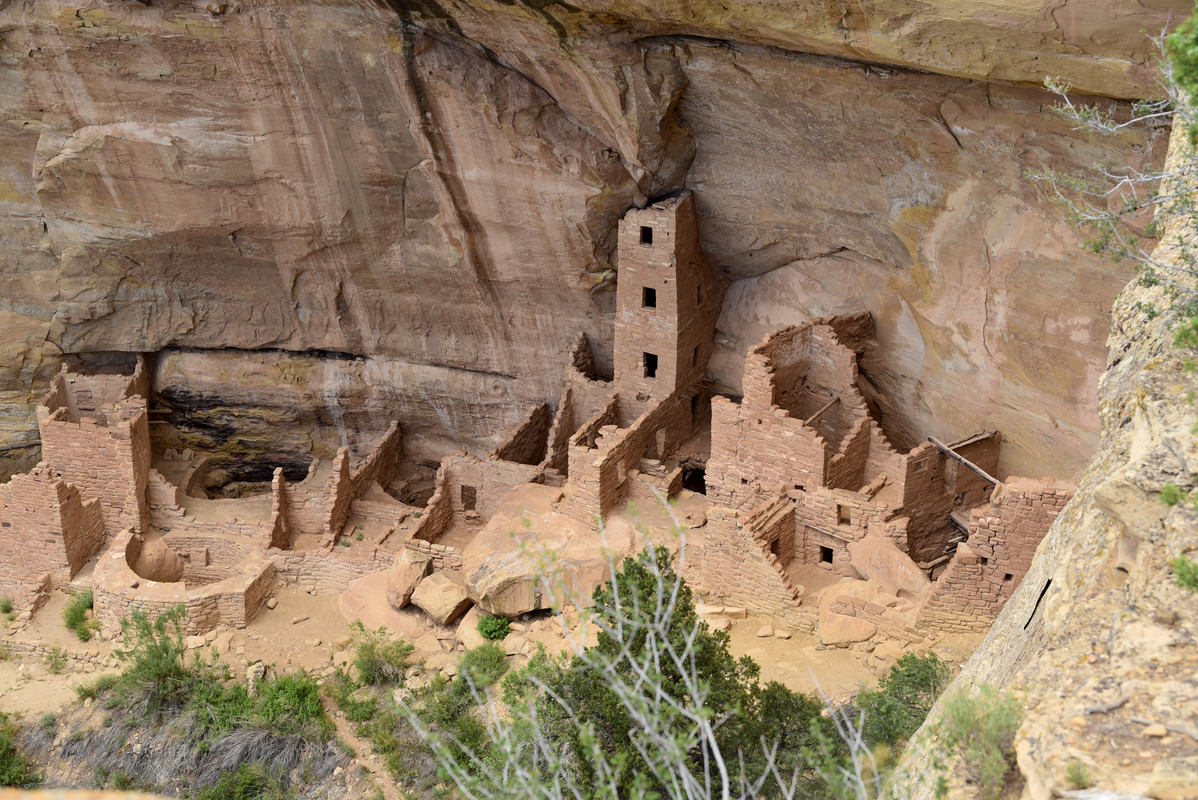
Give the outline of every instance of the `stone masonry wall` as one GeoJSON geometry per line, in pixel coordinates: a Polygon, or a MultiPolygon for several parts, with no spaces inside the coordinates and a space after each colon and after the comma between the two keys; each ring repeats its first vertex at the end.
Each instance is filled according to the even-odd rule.
{"type": "Polygon", "coordinates": [[[493,459],[482,459],[465,454],[447,456],[442,462],[446,480],[442,491],[447,491],[450,504],[455,518],[463,519],[472,514],[487,520],[495,514],[503,497],[516,486],[534,481],[540,473],[536,466],[493,459]]]}
{"type": "Polygon", "coordinates": [[[279,581],[300,590],[322,595],[335,595],[344,592],[351,581],[389,569],[394,565],[396,555],[395,551],[380,547],[367,548],[356,545],[350,548],[334,548],[331,552],[319,551],[279,551],[270,553],[279,581]]]}
{"type": "MultiPolygon", "coordinates": [[[[128,526],[142,531],[149,525],[149,510],[146,493],[151,456],[145,399],[135,397],[123,399],[109,409],[106,422],[98,417],[84,416],[73,422],[66,407],[39,406],[38,413],[43,459],[61,472],[68,481],[75,484],[85,498],[100,500],[108,534],[128,526]]],[[[47,394],[47,401],[61,394],[52,389],[47,394]]],[[[55,381],[66,380],[60,374],[55,381]]]]}
{"type": "Polygon", "coordinates": [[[920,620],[921,626],[942,630],[986,630],[1027,573],[1038,545],[1075,491],[1076,486],[1063,482],[1041,482],[1024,479],[1014,479],[997,487],[990,504],[972,511],[969,538],[965,544],[959,545],[947,568],[934,585],[920,620]]]}
{"type": "Polygon", "coordinates": [[[698,581],[706,594],[729,604],[752,608],[756,612],[772,616],[797,629],[801,624],[801,590],[792,583],[771,547],[780,539],[793,538],[795,530],[793,506],[785,495],[768,500],[751,511],[738,512],[717,506],[709,510],[698,581]]]}
{"type": "Polygon", "coordinates": [[[506,442],[494,451],[494,459],[529,465],[538,465],[546,458],[548,438],[554,419],[552,411],[547,404],[542,404],[533,409],[523,424],[516,429],[506,442]]]}
{"type": "Polygon", "coordinates": [[[626,425],[668,397],[699,382],[703,378],[713,346],[714,333],[724,289],[723,281],[709,266],[698,245],[698,234],[693,195],[688,192],[645,208],[629,210],[618,226],[620,280],[617,284],[617,309],[614,321],[614,352],[615,384],[624,401],[622,424],[626,425]]]}
{"type": "Polygon", "coordinates": [[[434,492],[423,511],[411,538],[418,541],[436,542],[453,520],[453,509],[450,496],[447,471],[443,464],[437,472],[434,492]]]}
{"type": "Polygon", "coordinates": [[[393,421],[384,435],[352,473],[352,494],[356,497],[365,492],[373,482],[384,484],[391,478],[397,463],[403,454],[403,434],[398,422],[393,421]]]}
{"type": "Polygon", "coordinates": [[[592,524],[596,513],[605,516],[627,497],[626,479],[630,471],[635,471],[644,457],[660,457],[688,436],[692,429],[691,400],[684,396],[672,396],[652,408],[625,430],[612,425],[602,426],[593,450],[574,443],[584,441],[577,435],[572,439],[570,479],[575,488],[563,509],[570,516],[592,524]]]}
{"type": "Polygon", "coordinates": [[[30,607],[40,593],[48,575],[53,584],[61,584],[71,580],[105,542],[103,517],[98,500],[83,502],[78,491],[43,462],[28,474],[15,476],[9,483],[0,485],[0,573],[0,597],[8,597],[19,607],[30,607]]]}

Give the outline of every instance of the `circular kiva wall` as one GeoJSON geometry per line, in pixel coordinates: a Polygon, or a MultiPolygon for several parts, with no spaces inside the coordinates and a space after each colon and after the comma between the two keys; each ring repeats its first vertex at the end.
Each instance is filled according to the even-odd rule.
{"type": "Polygon", "coordinates": [[[264,553],[240,547],[236,542],[215,538],[202,542],[184,536],[177,540],[147,540],[141,535],[125,529],[95,566],[93,589],[95,613],[105,637],[120,631],[121,622],[137,607],[153,617],[181,604],[186,608],[185,633],[192,635],[204,633],[220,625],[244,628],[274,589],[276,578],[273,564],[264,553]],[[166,577],[172,580],[154,580],[166,577]]]}

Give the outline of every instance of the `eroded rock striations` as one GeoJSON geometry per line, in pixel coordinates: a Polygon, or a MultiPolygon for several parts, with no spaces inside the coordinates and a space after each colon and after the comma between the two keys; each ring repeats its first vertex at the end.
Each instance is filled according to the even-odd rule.
{"type": "MultiPolygon", "coordinates": [[[[1026,798],[1048,798],[1073,788],[1066,773],[1071,761],[1081,761],[1100,789],[1156,798],[1198,797],[1198,782],[1192,763],[1198,705],[1194,676],[1198,663],[1198,594],[1180,587],[1168,564],[1198,545],[1198,518],[1186,501],[1170,508],[1159,495],[1166,483],[1192,490],[1198,470],[1198,409],[1192,401],[1198,386],[1192,367],[1193,352],[1174,345],[1175,316],[1148,314],[1146,307],[1166,308],[1172,301],[1161,288],[1131,283],[1114,306],[1109,362],[1099,388],[1099,407],[1103,425],[1101,446],[1080,480],[1079,489],[1042,542],[1026,576],[951,690],[987,683],[1019,694],[1027,701],[1016,743],[1026,798]]],[[[936,775],[926,740],[907,761],[914,779],[896,786],[893,797],[930,798],[936,775]]],[[[1172,220],[1171,234],[1195,240],[1194,220],[1172,220]]],[[[1175,251],[1161,245],[1154,256],[1166,262],[1177,257],[1175,251]]],[[[934,737],[935,712],[921,735],[934,737]]]]}
{"type": "MultiPolygon", "coordinates": [[[[888,435],[904,447],[986,421],[1005,432],[1004,467],[1013,473],[1067,475],[1085,462],[1098,430],[1092,404],[1110,301],[1128,271],[1077,251],[1068,227],[1024,170],[1049,167],[1084,175],[1096,162],[1142,164],[1159,152],[1157,132],[1136,129],[1110,141],[1087,138],[1046,112],[1050,97],[1026,86],[1058,74],[1080,89],[1123,99],[1152,93],[1149,46],[1141,34],[1186,11],[1183,0],[1163,0],[1129,11],[1120,4],[1023,3],[1004,7],[951,3],[876,2],[852,5],[603,3],[543,6],[474,2],[386,6],[362,0],[286,5],[266,2],[76,5],[55,1],[0,8],[0,103],[5,157],[0,168],[0,353],[0,447],[33,437],[33,408],[63,354],[165,351],[156,388],[198,438],[244,456],[243,443],[212,435],[213,416],[256,417],[263,439],[289,442],[299,420],[378,426],[400,402],[411,453],[432,462],[462,446],[484,453],[532,405],[557,402],[561,364],[580,331],[593,339],[600,368],[610,369],[616,222],[626,209],[685,186],[695,190],[703,239],[712,263],[731,283],[710,372],[716,381],[736,393],[744,354],[768,331],[831,313],[868,309],[878,321],[878,345],[863,361],[888,435]]],[[[330,457],[346,442],[327,437],[285,445],[291,462],[330,457]]],[[[0,453],[34,463],[35,449],[0,453]]]]}

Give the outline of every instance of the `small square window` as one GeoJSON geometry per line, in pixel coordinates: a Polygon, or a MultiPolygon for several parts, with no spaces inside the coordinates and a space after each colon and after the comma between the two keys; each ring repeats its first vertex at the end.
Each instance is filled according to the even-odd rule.
{"type": "Polygon", "coordinates": [[[653,242],[653,228],[648,226],[640,226],[640,244],[647,246],[652,246],[653,242]]]}
{"type": "Polygon", "coordinates": [[[820,562],[830,564],[834,563],[834,554],[832,548],[823,546],[819,546],[820,556],[820,562]]]}
{"type": "Polygon", "coordinates": [[[657,308],[657,297],[655,288],[644,287],[642,291],[642,307],[647,308],[657,308]]]}
{"type": "Polygon", "coordinates": [[[1013,575],[1011,574],[1004,574],[1003,581],[1004,583],[1011,582],[1013,579],[1013,575]]]}
{"type": "Polygon", "coordinates": [[[837,505],[837,520],[838,524],[846,525],[851,524],[851,512],[849,506],[837,505]]]}
{"type": "Polygon", "coordinates": [[[646,352],[643,355],[644,377],[649,378],[655,378],[658,365],[658,355],[646,352]]]}

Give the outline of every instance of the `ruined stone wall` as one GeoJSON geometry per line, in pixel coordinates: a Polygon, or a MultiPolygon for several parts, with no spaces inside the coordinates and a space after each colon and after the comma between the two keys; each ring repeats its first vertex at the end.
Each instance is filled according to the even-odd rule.
{"type": "Polygon", "coordinates": [[[934,584],[919,624],[928,628],[942,630],[986,630],[1026,575],[1036,549],[1075,491],[1073,484],[1016,479],[996,488],[990,504],[972,511],[969,538],[965,544],[959,545],[947,568],[934,584]]]}
{"type": "Polygon", "coordinates": [[[465,454],[444,458],[442,465],[446,480],[442,491],[446,491],[455,518],[460,519],[471,517],[488,519],[496,513],[503,497],[517,485],[532,482],[540,473],[536,466],[491,459],[481,459],[465,454]]]}
{"type": "MultiPolygon", "coordinates": [[[[989,502],[995,486],[972,471],[950,459],[945,464],[946,490],[958,508],[971,509],[989,502]]],[[[953,447],[954,451],[992,476],[997,477],[1001,444],[1001,436],[996,432],[977,441],[953,447]]]]}
{"type": "Polygon", "coordinates": [[[652,408],[627,428],[621,430],[613,425],[602,426],[594,449],[582,447],[580,443],[589,440],[587,433],[593,426],[589,425],[572,439],[570,479],[575,488],[563,509],[576,519],[593,522],[595,513],[605,516],[627,497],[626,479],[630,471],[635,471],[644,457],[663,457],[671,448],[689,436],[692,430],[691,398],[683,396],[672,396],[652,408]]]}
{"type": "Polygon", "coordinates": [[[453,520],[453,509],[451,501],[446,468],[442,465],[438,470],[436,477],[435,489],[420,517],[418,524],[412,534],[412,539],[430,542],[436,542],[453,520]]]}
{"type": "Polygon", "coordinates": [[[574,489],[568,503],[563,505],[563,511],[589,523],[594,521],[593,515],[600,509],[600,488],[599,471],[597,463],[600,453],[596,445],[599,432],[602,428],[617,425],[619,398],[614,395],[609,397],[604,407],[584,422],[569,440],[568,459],[568,473],[574,489]]]}
{"type": "Polygon", "coordinates": [[[350,548],[335,548],[331,551],[272,551],[270,555],[278,578],[282,583],[300,590],[323,595],[335,595],[345,591],[351,581],[390,569],[394,563],[396,554],[394,550],[378,547],[363,547],[357,544],[350,548]]]}
{"type": "Polygon", "coordinates": [[[844,576],[855,577],[856,573],[851,566],[848,543],[863,539],[871,527],[883,530],[892,538],[900,539],[895,543],[901,548],[907,543],[902,538],[904,529],[891,523],[894,512],[883,504],[875,503],[869,495],[848,490],[822,488],[806,491],[802,502],[796,506],[796,518],[799,525],[796,537],[796,556],[805,564],[822,566],[844,576]],[[820,548],[831,550],[831,562],[827,561],[828,554],[820,548]]]}
{"type": "Polygon", "coordinates": [[[403,434],[398,422],[392,422],[383,436],[370,452],[352,473],[352,496],[359,496],[367,490],[371,483],[385,484],[389,481],[399,460],[403,454],[403,434]]]}
{"type": "Polygon", "coordinates": [[[909,518],[909,539],[907,552],[916,563],[932,562],[944,555],[949,541],[956,533],[949,519],[953,509],[953,498],[948,492],[945,480],[945,456],[932,443],[924,443],[911,451],[906,458],[906,468],[903,480],[903,498],[902,513],[909,518]]]}
{"type": "Polygon", "coordinates": [[[354,494],[354,481],[349,469],[349,453],[347,448],[340,448],[333,462],[331,471],[320,485],[309,485],[314,479],[310,476],[299,484],[287,484],[285,490],[287,514],[294,533],[320,536],[324,542],[334,539],[345,523],[354,494]]]}
{"type": "Polygon", "coordinates": [[[216,583],[232,576],[237,572],[242,561],[246,559],[252,550],[246,542],[239,542],[221,534],[171,533],[164,536],[164,540],[170,549],[181,557],[183,564],[183,582],[189,588],[216,583]]]}
{"type": "Polygon", "coordinates": [[[563,388],[560,401],[547,436],[547,452],[545,466],[568,477],[569,457],[569,441],[577,426],[574,401],[574,389],[567,385],[563,388]]]}
{"type": "Polygon", "coordinates": [[[766,501],[755,509],[739,512],[717,506],[710,509],[702,549],[698,582],[706,594],[729,604],[746,607],[781,620],[797,629],[801,623],[801,590],[792,583],[771,547],[794,537],[795,519],[791,502],[784,495],[766,501]]]}
{"type": "Polygon", "coordinates": [[[432,561],[434,570],[442,571],[463,572],[463,555],[461,550],[450,546],[433,543],[418,539],[411,539],[405,545],[407,549],[427,557],[432,561]]]}
{"type": "Polygon", "coordinates": [[[860,416],[853,424],[841,442],[839,449],[827,464],[826,483],[827,487],[857,490],[864,485],[871,441],[870,424],[871,420],[865,416],[860,416]]]}
{"type": "Polygon", "coordinates": [[[546,457],[549,433],[555,417],[547,404],[541,404],[533,409],[525,420],[507,440],[494,451],[494,457],[501,460],[529,465],[539,465],[546,457]]]}
{"type": "Polygon", "coordinates": [[[0,597],[8,597],[17,607],[26,608],[36,605],[48,577],[52,583],[62,584],[70,580],[102,546],[105,540],[102,512],[98,500],[83,502],[77,489],[62,479],[44,462],[27,474],[15,476],[9,483],[0,485],[0,576],[0,597]]]}
{"type": "Polygon", "coordinates": [[[43,460],[60,470],[68,481],[76,485],[84,497],[100,501],[108,534],[128,526],[142,531],[149,525],[149,509],[146,494],[151,455],[145,400],[137,397],[122,399],[109,409],[106,421],[98,417],[84,416],[72,422],[70,411],[61,401],[67,392],[60,390],[64,377],[60,374],[37,412],[41,435],[43,460]]]}
{"type": "Polygon", "coordinates": [[[714,502],[732,507],[738,506],[760,486],[770,487],[780,485],[805,490],[825,485],[826,444],[817,432],[789,416],[784,409],[768,406],[759,411],[749,406],[747,396],[739,406],[725,397],[713,397],[711,405],[711,452],[706,474],[708,497],[714,502]]]}
{"type": "Polygon", "coordinates": [[[277,468],[273,471],[271,494],[271,514],[269,522],[269,534],[260,541],[260,546],[264,549],[275,548],[284,549],[290,546],[291,540],[291,530],[286,497],[286,481],[282,468],[277,468]]]}
{"type": "Polygon", "coordinates": [[[93,591],[95,616],[103,633],[110,637],[120,630],[121,621],[129,616],[133,609],[141,609],[153,618],[181,604],[186,608],[184,631],[189,635],[202,634],[220,625],[244,628],[261,607],[276,585],[276,572],[271,560],[259,552],[252,552],[241,562],[233,575],[220,581],[190,589],[182,582],[162,583],[141,579],[129,565],[137,560],[142,543],[141,536],[127,529],[114,538],[112,545],[97,564],[93,578],[93,591]]]}

